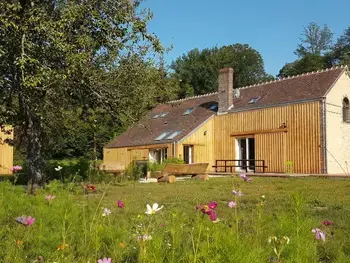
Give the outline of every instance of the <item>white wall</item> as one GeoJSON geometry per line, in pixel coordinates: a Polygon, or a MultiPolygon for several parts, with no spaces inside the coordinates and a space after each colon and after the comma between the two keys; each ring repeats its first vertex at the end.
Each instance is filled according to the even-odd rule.
{"type": "Polygon", "coordinates": [[[326,134],[327,156],[327,170],[328,174],[342,174],[350,172],[350,123],[344,123],[342,113],[342,101],[344,97],[348,97],[350,101],[350,79],[347,73],[344,72],[326,96],[326,134]]]}

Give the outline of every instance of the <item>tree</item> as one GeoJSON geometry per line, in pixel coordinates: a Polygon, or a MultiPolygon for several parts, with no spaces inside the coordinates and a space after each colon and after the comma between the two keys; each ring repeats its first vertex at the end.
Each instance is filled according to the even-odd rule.
{"type": "Polygon", "coordinates": [[[312,21],[308,26],[304,28],[304,33],[303,31],[302,36],[300,39],[301,42],[295,52],[300,58],[304,57],[307,55],[322,55],[331,49],[332,45],[333,34],[330,30],[327,25],[322,28],[312,21]]]}
{"type": "Polygon", "coordinates": [[[281,78],[298,75],[301,74],[308,72],[316,71],[322,69],[328,68],[332,66],[332,59],[328,54],[323,56],[319,55],[311,54],[306,54],[304,57],[297,60],[291,63],[288,63],[283,66],[279,72],[278,77],[281,78]]]}
{"type": "Polygon", "coordinates": [[[180,96],[184,97],[188,95],[198,95],[216,91],[218,83],[218,75],[219,69],[226,67],[230,67],[234,68],[235,74],[235,86],[244,86],[274,78],[265,73],[263,59],[259,53],[248,45],[234,44],[234,45],[219,47],[209,48],[201,50],[197,49],[193,49],[183,56],[178,58],[172,63],[171,68],[175,71],[174,75],[181,81],[181,92],[180,96]]]}
{"type": "Polygon", "coordinates": [[[330,67],[333,65],[333,56],[331,52],[332,44],[333,34],[330,30],[326,24],[322,29],[319,25],[313,22],[306,27],[305,27],[300,40],[301,42],[296,49],[295,53],[299,58],[293,62],[285,64],[281,69],[277,77],[281,78],[318,70],[330,67]]]}
{"type": "Polygon", "coordinates": [[[162,52],[159,40],[153,35],[147,33],[147,21],[151,18],[151,14],[144,10],[139,10],[140,1],[118,0],[92,0],[88,1],[74,0],[48,0],[44,1],[34,0],[11,0],[0,2],[0,99],[2,123],[12,123],[21,128],[25,135],[25,140],[29,175],[32,192],[35,185],[42,185],[44,181],[43,170],[43,152],[44,132],[48,129],[52,130],[62,124],[62,113],[75,110],[79,105],[85,113],[89,109],[101,108],[107,111],[116,109],[117,99],[117,92],[105,84],[114,68],[118,65],[122,58],[131,54],[137,54],[142,57],[146,57],[151,51],[162,52]]]}
{"type": "Polygon", "coordinates": [[[333,48],[334,61],[336,61],[334,63],[346,65],[350,66],[350,27],[349,27],[344,31],[343,35],[340,36],[337,41],[333,48]]]}

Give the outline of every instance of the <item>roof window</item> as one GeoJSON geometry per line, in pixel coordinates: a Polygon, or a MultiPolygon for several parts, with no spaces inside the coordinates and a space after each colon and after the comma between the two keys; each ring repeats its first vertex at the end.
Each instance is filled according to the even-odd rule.
{"type": "Polygon", "coordinates": [[[181,133],[181,131],[176,131],[174,132],[165,139],[169,140],[176,138],[175,137],[181,133]]]}
{"type": "Polygon", "coordinates": [[[153,140],[159,141],[163,139],[171,133],[171,131],[168,131],[164,132],[156,138],[153,140]]]}
{"type": "Polygon", "coordinates": [[[195,109],[193,108],[189,108],[182,114],[184,115],[188,115],[195,109]]]}
{"type": "Polygon", "coordinates": [[[258,97],[253,98],[247,103],[249,104],[253,104],[257,102],[260,98],[260,96],[258,97]]]}

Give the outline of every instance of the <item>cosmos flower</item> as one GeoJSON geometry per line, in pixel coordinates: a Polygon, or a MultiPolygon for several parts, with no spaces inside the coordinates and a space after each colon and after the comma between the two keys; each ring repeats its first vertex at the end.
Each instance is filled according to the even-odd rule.
{"type": "Polygon", "coordinates": [[[243,196],[243,193],[240,191],[232,190],[232,194],[235,195],[239,196],[243,196]]]}
{"type": "Polygon", "coordinates": [[[119,201],[118,199],[117,204],[119,208],[124,208],[125,204],[120,200],[119,201]]]}
{"type": "Polygon", "coordinates": [[[45,200],[50,201],[54,200],[56,197],[55,195],[47,195],[46,197],[45,195],[45,200]]]}
{"type": "Polygon", "coordinates": [[[103,217],[108,216],[111,214],[111,210],[107,208],[103,208],[103,212],[102,215],[103,217]]]}
{"type": "Polygon", "coordinates": [[[317,240],[321,240],[320,239],[324,242],[326,241],[326,237],[324,232],[318,228],[314,228],[313,230],[312,228],[312,231],[315,235],[315,237],[317,240]]]}
{"type": "Polygon", "coordinates": [[[13,166],[10,170],[12,172],[17,172],[22,170],[23,169],[22,166],[18,165],[13,166]]]}
{"type": "Polygon", "coordinates": [[[247,175],[245,174],[240,174],[240,178],[244,180],[245,181],[249,182],[252,181],[252,178],[247,177],[247,175]]]}
{"type": "Polygon", "coordinates": [[[232,201],[228,202],[228,207],[231,208],[235,208],[236,206],[236,202],[232,201]]]}
{"type": "Polygon", "coordinates": [[[112,263],[112,259],[111,258],[107,258],[105,257],[101,259],[98,259],[98,263],[112,263]]]}
{"type": "Polygon", "coordinates": [[[63,168],[60,166],[59,166],[55,168],[54,167],[55,171],[61,171],[63,168]]]}
{"type": "Polygon", "coordinates": [[[28,226],[33,225],[35,221],[35,218],[34,218],[30,216],[20,216],[22,217],[18,217],[14,219],[19,223],[24,224],[22,225],[28,226]]]}
{"type": "Polygon", "coordinates": [[[147,209],[145,213],[151,215],[155,214],[157,212],[163,208],[163,206],[159,207],[160,206],[156,203],[155,202],[152,206],[152,207],[148,204],[146,205],[147,209]]]}

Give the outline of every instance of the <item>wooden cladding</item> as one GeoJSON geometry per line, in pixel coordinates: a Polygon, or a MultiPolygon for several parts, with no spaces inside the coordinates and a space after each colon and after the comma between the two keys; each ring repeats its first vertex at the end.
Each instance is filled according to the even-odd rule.
{"type": "MultiPolygon", "coordinates": [[[[8,175],[13,173],[9,170],[13,167],[13,147],[5,143],[4,144],[4,140],[9,139],[13,139],[13,132],[10,134],[4,134],[4,133],[0,131],[0,175],[8,175]]],[[[10,127],[6,127],[5,130],[10,129],[10,127]]]]}
{"type": "Polygon", "coordinates": [[[312,173],[316,174],[321,172],[320,161],[320,102],[312,102],[310,103],[296,104],[235,113],[231,113],[217,116],[214,121],[215,125],[214,140],[214,159],[236,159],[236,137],[248,135],[255,137],[256,143],[255,149],[256,155],[256,159],[264,159],[268,167],[265,172],[284,172],[286,162],[292,163],[292,167],[293,173],[312,173]],[[288,128],[279,129],[281,126],[284,126],[288,128]]]}

